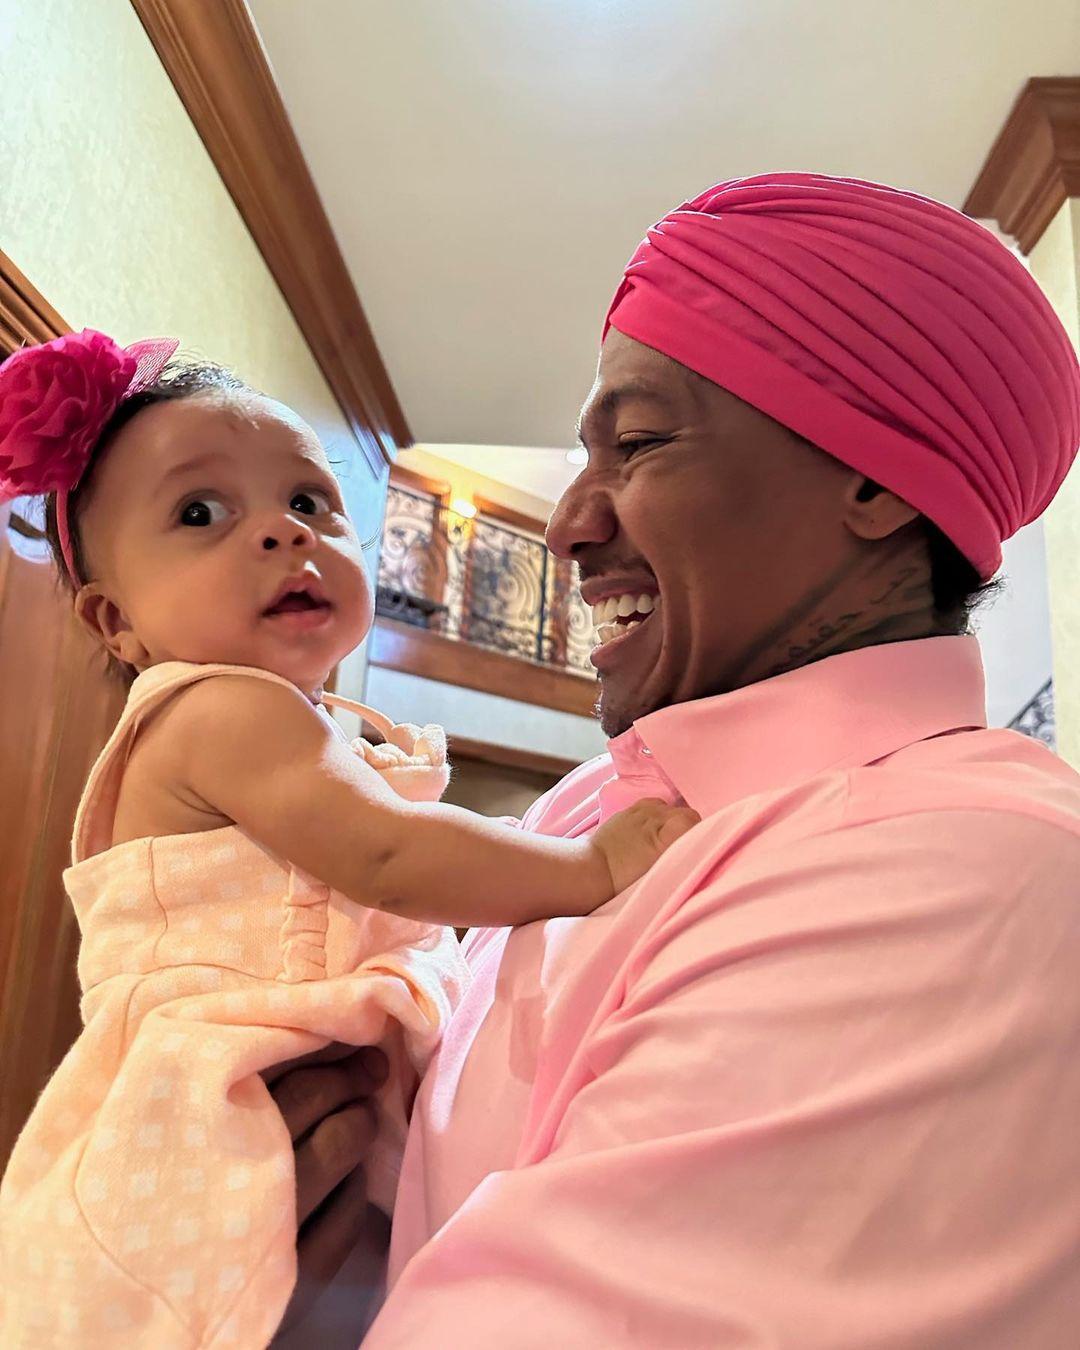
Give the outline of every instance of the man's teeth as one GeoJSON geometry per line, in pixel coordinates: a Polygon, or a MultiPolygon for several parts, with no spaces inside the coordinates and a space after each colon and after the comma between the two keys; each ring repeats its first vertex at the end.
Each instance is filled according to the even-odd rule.
{"type": "Polygon", "coordinates": [[[656,607],[658,598],[647,594],[637,595],[627,593],[607,598],[592,607],[592,615],[598,639],[601,645],[640,626],[656,607]]]}
{"type": "Polygon", "coordinates": [[[599,626],[596,631],[599,643],[603,645],[615,638],[623,636],[640,626],[646,620],[640,619],[622,623],[612,623],[599,626]]]}
{"type": "Polygon", "coordinates": [[[617,618],[629,619],[634,614],[648,615],[654,610],[656,602],[654,597],[647,594],[635,595],[628,593],[616,596],[612,596],[591,607],[594,626],[598,629],[605,625],[614,623],[617,618]]]}

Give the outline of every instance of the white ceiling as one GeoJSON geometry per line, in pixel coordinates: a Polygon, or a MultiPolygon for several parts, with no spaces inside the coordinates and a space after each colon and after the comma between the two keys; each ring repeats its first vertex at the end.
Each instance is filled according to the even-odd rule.
{"type": "MultiPolygon", "coordinates": [[[[809,169],[894,182],[960,205],[1025,78],[1080,72],[1080,4],[1072,0],[473,0],[250,0],[288,109],[417,441],[495,447],[486,458],[496,466],[499,446],[565,447],[594,366],[601,320],[623,264],[652,220],[716,180],[775,169],[809,169]]],[[[547,496],[528,480],[530,457],[506,455],[507,481],[547,496]]],[[[549,451],[535,462],[548,475],[562,458],[549,451]]]]}

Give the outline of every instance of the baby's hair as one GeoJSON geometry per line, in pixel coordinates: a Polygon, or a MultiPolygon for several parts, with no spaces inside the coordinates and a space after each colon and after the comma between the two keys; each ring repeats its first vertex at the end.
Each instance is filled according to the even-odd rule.
{"type": "MultiPolygon", "coordinates": [[[[91,580],[79,526],[81,510],[93,481],[96,466],[101,462],[112,440],[127,423],[142,410],[154,405],[212,393],[241,394],[254,392],[228,369],[210,362],[181,359],[172,361],[166,366],[158,380],[137,394],[122,401],[104,428],[93,450],[89,465],[79,484],[70,492],[68,500],[68,519],[72,553],[77,575],[82,581],[91,580]]],[[[80,586],[65,565],[57,526],[55,493],[49,493],[45,505],[45,533],[61,584],[73,597],[80,586]]],[[[129,685],[135,677],[135,670],[108,655],[109,673],[129,685]]]]}

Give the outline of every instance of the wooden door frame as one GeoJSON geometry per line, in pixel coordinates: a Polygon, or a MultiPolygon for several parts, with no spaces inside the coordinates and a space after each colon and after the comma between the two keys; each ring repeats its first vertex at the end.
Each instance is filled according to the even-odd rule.
{"type": "MultiPolygon", "coordinates": [[[[76,972],[77,924],[65,897],[56,911],[41,902],[47,891],[55,898],[60,876],[46,884],[40,861],[24,866],[25,857],[37,858],[37,840],[32,855],[19,854],[26,841],[7,837],[3,848],[21,881],[31,881],[29,893],[13,894],[9,886],[0,914],[0,1049],[12,1054],[5,1071],[5,1092],[0,1095],[0,1170],[42,1082],[38,1081],[41,1070],[58,1059],[78,1029],[76,972]],[[55,931],[44,928],[54,917],[59,919],[55,931]],[[42,966],[40,956],[49,953],[48,965],[42,966]]],[[[0,250],[0,361],[24,345],[36,345],[70,332],[70,328],[7,255],[0,250]]],[[[48,837],[49,802],[63,742],[71,727],[71,718],[61,709],[49,739],[45,773],[28,809],[41,815],[41,838],[48,837]]],[[[0,548],[0,598],[5,594],[13,555],[9,546],[0,548]]],[[[0,505],[0,530],[7,532],[11,517],[10,502],[0,505]]],[[[90,728],[75,726],[76,734],[91,735],[90,728]]]]}

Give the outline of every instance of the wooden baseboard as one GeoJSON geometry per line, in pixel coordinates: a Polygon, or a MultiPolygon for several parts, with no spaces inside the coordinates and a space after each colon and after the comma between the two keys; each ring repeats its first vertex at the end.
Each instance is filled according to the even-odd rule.
{"type": "Polygon", "coordinates": [[[372,666],[396,670],[439,682],[587,717],[593,716],[598,694],[597,681],[495,652],[390,619],[378,618],[370,636],[369,661],[372,666]]]}

